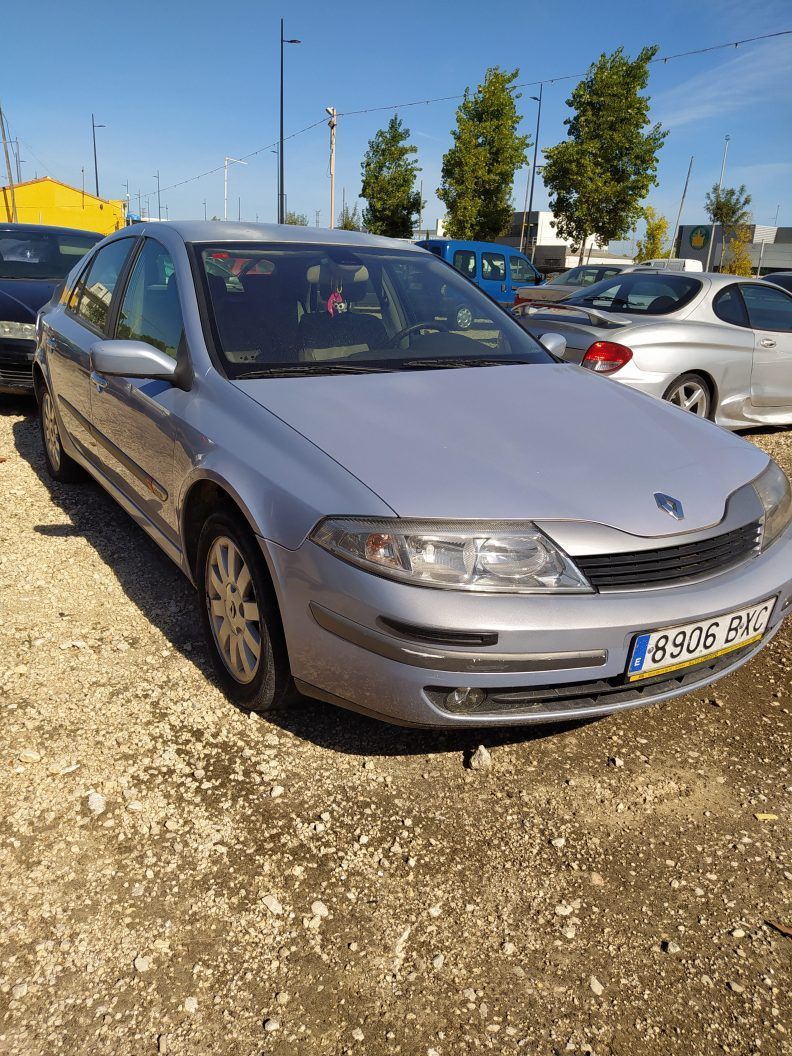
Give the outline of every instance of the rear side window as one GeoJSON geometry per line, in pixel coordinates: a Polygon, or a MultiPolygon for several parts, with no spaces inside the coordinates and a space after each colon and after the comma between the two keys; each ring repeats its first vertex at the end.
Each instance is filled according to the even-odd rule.
{"type": "Polygon", "coordinates": [[[748,319],[744,303],[736,284],[721,291],[715,298],[713,302],[713,311],[718,318],[728,323],[744,327],[748,325],[748,319]]]}
{"type": "Polygon", "coordinates": [[[504,282],[506,278],[506,264],[504,255],[485,251],[482,255],[482,278],[495,281],[504,282]]]}
{"type": "Polygon", "coordinates": [[[453,256],[453,266],[464,275],[469,278],[474,277],[476,273],[476,258],[474,252],[467,250],[456,250],[453,256]]]}
{"type": "Polygon", "coordinates": [[[183,321],[176,281],[175,268],[169,253],[161,244],[152,239],[147,239],[132,271],[119,314],[116,337],[124,339],[140,340],[175,358],[183,330],[183,321]]]}
{"type": "Polygon", "coordinates": [[[740,288],[747,308],[750,325],[755,329],[788,332],[792,331],[792,297],[784,292],[765,286],[744,284],[740,288]]]}
{"type": "Polygon", "coordinates": [[[119,277],[134,244],[136,240],[129,238],[123,238],[110,243],[98,251],[87,271],[76,287],[70,303],[70,308],[88,325],[100,332],[104,332],[108,318],[111,302],[119,277]]]}

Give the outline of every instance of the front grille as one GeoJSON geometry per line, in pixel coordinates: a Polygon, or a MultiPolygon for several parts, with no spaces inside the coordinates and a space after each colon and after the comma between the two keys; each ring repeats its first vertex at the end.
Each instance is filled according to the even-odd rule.
{"type": "Polygon", "coordinates": [[[453,691],[452,687],[425,687],[425,693],[437,707],[450,714],[481,715],[523,712],[528,716],[562,712],[574,717],[575,712],[600,706],[610,709],[620,706],[637,705],[644,699],[648,701],[663,693],[681,690],[704,679],[712,680],[760,647],[756,643],[673,674],[663,674],[634,683],[626,682],[623,674],[613,678],[542,686],[484,689],[485,698],[475,707],[465,706],[456,709],[448,706],[447,698],[453,691]]]}
{"type": "Polygon", "coordinates": [[[625,588],[663,586],[726,570],[758,551],[761,533],[761,522],[755,521],[724,534],[683,545],[631,552],[573,557],[574,562],[597,590],[611,590],[625,588]]]}

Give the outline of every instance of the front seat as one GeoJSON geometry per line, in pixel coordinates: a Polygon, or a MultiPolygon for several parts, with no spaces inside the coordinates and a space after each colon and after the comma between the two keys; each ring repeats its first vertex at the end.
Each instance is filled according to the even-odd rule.
{"type": "Polygon", "coordinates": [[[360,265],[322,265],[311,266],[306,275],[309,285],[309,304],[313,310],[302,317],[299,326],[300,359],[304,361],[319,361],[338,358],[385,347],[387,340],[387,332],[381,320],[374,316],[355,311],[354,305],[364,297],[368,286],[368,268],[360,265]],[[332,313],[326,308],[330,296],[336,290],[342,295],[345,310],[332,313]]]}

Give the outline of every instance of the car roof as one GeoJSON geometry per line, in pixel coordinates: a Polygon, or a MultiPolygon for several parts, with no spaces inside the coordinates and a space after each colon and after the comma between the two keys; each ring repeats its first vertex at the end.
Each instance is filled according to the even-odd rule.
{"type": "Polygon", "coordinates": [[[409,242],[353,231],[293,225],[261,224],[219,221],[158,221],[137,223],[114,234],[144,234],[155,237],[165,229],[173,231],[186,243],[253,242],[336,245],[394,249],[422,254],[426,251],[409,242]]]}
{"type": "Polygon", "coordinates": [[[437,245],[475,249],[479,249],[484,251],[495,249],[501,250],[514,255],[524,256],[520,250],[516,247],[494,242],[477,240],[453,239],[445,239],[432,238],[420,240],[420,245],[437,245]]]}
{"type": "Polygon", "coordinates": [[[96,231],[66,227],[36,224],[24,224],[2,223],[0,226],[0,232],[7,233],[25,235],[35,233],[58,234],[70,234],[94,237],[98,240],[104,238],[105,236],[96,231]]]}

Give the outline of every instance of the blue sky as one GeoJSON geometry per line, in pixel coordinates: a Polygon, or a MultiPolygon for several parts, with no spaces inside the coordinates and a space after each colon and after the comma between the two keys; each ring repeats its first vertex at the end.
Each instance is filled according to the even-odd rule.
{"type": "MultiPolygon", "coordinates": [[[[456,94],[479,82],[488,66],[520,67],[520,82],[582,73],[599,54],[622,45],[632,55],[647,43],[658,43],[662,56],[792,27],[790,0],[663,0],[507,4],[402,0],[401,4],[240,1],[225,5],[197,0],[139,0],[134,4],[31,0],[5,7],[0,95],[13,135],[20,138],[24,178],[48,174],[79,186],[84,165],[88,190],[92,188],[91,111],[106,127],[97,132],[102,194],[121,198],[128,179],[135,209],[138,188],[150,195],[159,168],[163,188],[272,143],[277,137],[278,19],[286,17],[286,34],[304,42],[287,48],[286,134],[319,120],[328,104],[343,112],[456,94]]],[[[781,224],[792,224],[792,36],[653,66],[649,88],[654,117],[670,129],[650,203],[674,221],[690,155],[696,156],[683,222],[701,221],[704,192],[717,181],[725,133],[731,135],[726,182],[748,184],[756,222],[771,223],[779,204],[781,224]]],[[[324,123],[286,144],[288,206],[327,226],[329,214],[328,129],[324,123]]],[[[400,109],[419,151],[427,220],[432,225],[442,211],[435,194],[457,102],[449,101],[400,109]]],[[[236,215],[239,196],[243,219],[274,219],[277,157],[268,149],[230,170],[229,215],[236,215]]],[[[394,111],[386,110],[338,119],[337,211],[344,187],[349,201],[360,192],[360,162],[368,140],[394,111]]],[[[171,217],[202,217],[206,198],[208,215],[223,215],[223,171],[162,193],[171,217]]],[[[564,135],[565,102],[577,77],[545,86],[540,147],[557,143],[564,135]]],[[[519,102],[524,129],[533,135],[536,113],[532,87],[519,102]]],[[[521,206],[527,171],[518,174],[514,198],[521,206]]],[[[534,206],[546,207],[547,197],[539,182],[534,206]]]]}

